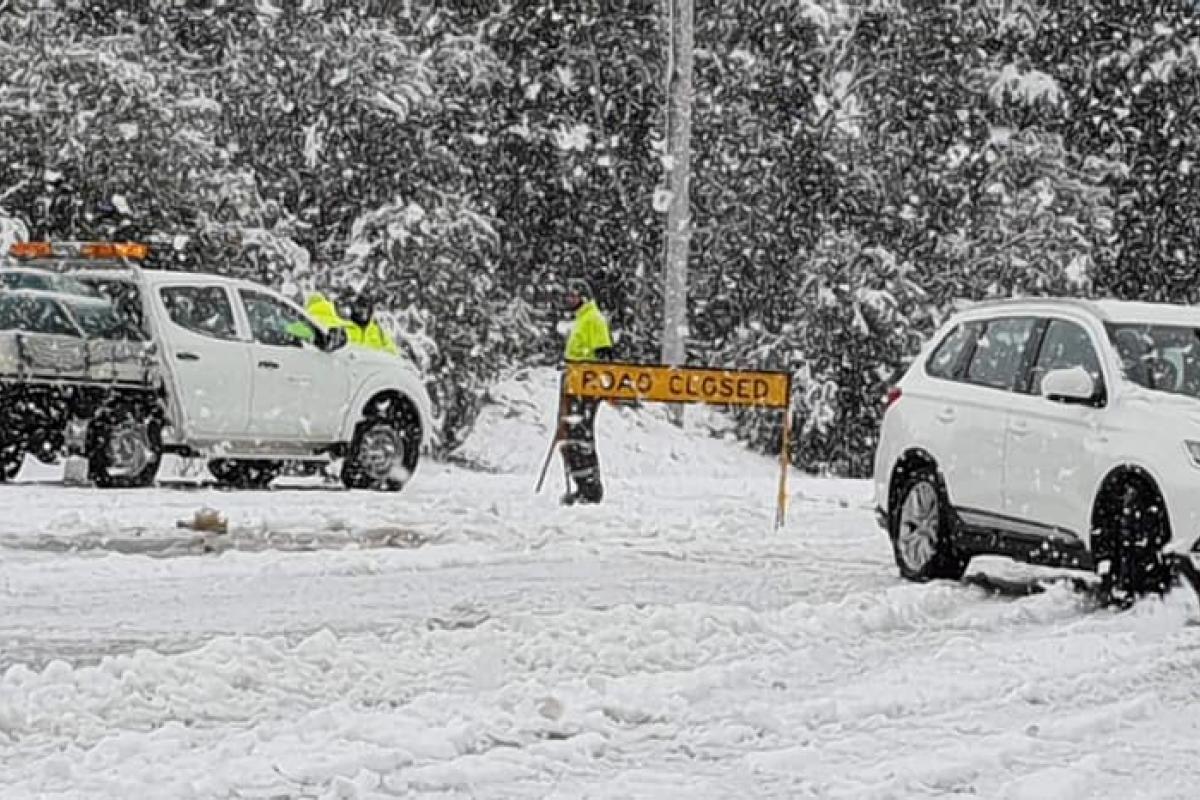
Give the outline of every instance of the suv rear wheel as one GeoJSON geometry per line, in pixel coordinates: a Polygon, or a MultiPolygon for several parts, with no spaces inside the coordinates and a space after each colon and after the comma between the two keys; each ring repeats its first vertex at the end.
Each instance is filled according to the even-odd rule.
{"type": "Polygon", "coordinates": [[[922,582],[934,579],[958,580],[962,577],[969,562],[969,557],[958,553],[954,546],[955,518],[940,479],[935,470],[929,467],[920,467],[904,477],[890,509],[889,530],[896,562],[903,577],[909,580],[922,582]]]}

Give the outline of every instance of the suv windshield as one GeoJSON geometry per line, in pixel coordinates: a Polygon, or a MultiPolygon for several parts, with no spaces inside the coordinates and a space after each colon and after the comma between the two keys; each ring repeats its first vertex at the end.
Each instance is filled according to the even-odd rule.
{"type": "Polygon", "coordinates": [[[1200,399],[1200,329],[1178,326],[1117,323],[1110,323],[1106,325],[1108,335],[1120,357],[1124,374],[1130,381],[1144,388],[1184,395],[1200,399]]]}

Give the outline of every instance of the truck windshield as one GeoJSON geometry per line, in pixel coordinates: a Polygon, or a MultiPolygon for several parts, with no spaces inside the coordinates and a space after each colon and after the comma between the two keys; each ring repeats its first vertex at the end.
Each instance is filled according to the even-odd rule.
{"type": "Polygon", "coordinates": [[[1133,383],[1148,389],[1184,395],[1200,399],[1200,329],[1182,326],[1110,323],[1106,326],[1109,337],[1120,356],[1124,376],[1133,383]]]}
{"type": "Polygon", "coordinates": [[[78,281],[99,296],[106,298],[111,302],[118,316],[143,333],[143,338],[149,338],[149,332],[145,322],[138,284],[129,281],[112,278],[92,276],[80,276],[78,281]]]}
{"type": "Polygon", "coordinates": [[[114,308],[106,303],[79,303],[72,306],[72,311],[85,335],[90,338],[138,341],[142,341],[146,338],[135,324],[119,315],[114,308]]]}
{"type": "Polygon", "coordinates": [[[9,289],[28,289],[53,291],[93,297],[100,296],[96,289],[68,276],[46,271],[30,269],[0,269],[0,286],[9,289]]]}

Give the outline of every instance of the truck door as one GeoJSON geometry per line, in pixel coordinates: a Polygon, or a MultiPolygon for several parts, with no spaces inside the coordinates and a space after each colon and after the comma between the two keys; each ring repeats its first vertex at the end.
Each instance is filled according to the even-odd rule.
{"type": "Polygon", "coordinates": [[[325,443],[334,441],[344,416],[343,407],[347,400],[348,378],[342,361],[316,346],[324,334],[298,309],[279,298],[260,290],[240,289],[239,294],[244,307],[254,341],[253,395],[250,422],[252,433],[273,438],[325,443]]]}
{"type": "Polygon", "coordinates": [[[183,412],[185,434],[190,438],[243,437],[248,429],[251,395],[251,345],[241,337],[235,319],[232,299],[226,286],[199,283],[170,284],[157,287],[157,300],[162,306],[169,324],[165,325],[161,344],[172,371],[179,404],[183,412]]]}

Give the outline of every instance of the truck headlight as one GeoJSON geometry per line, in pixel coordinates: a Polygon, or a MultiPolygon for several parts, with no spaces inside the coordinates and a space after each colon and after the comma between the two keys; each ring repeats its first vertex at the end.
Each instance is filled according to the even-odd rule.
{"type": "Polygon", "coordinates": [[[1191,461],[1195,467],[1200,468],[1200,442],[1190,440],[1186,440],[1184,443],[1191,461]]]}

